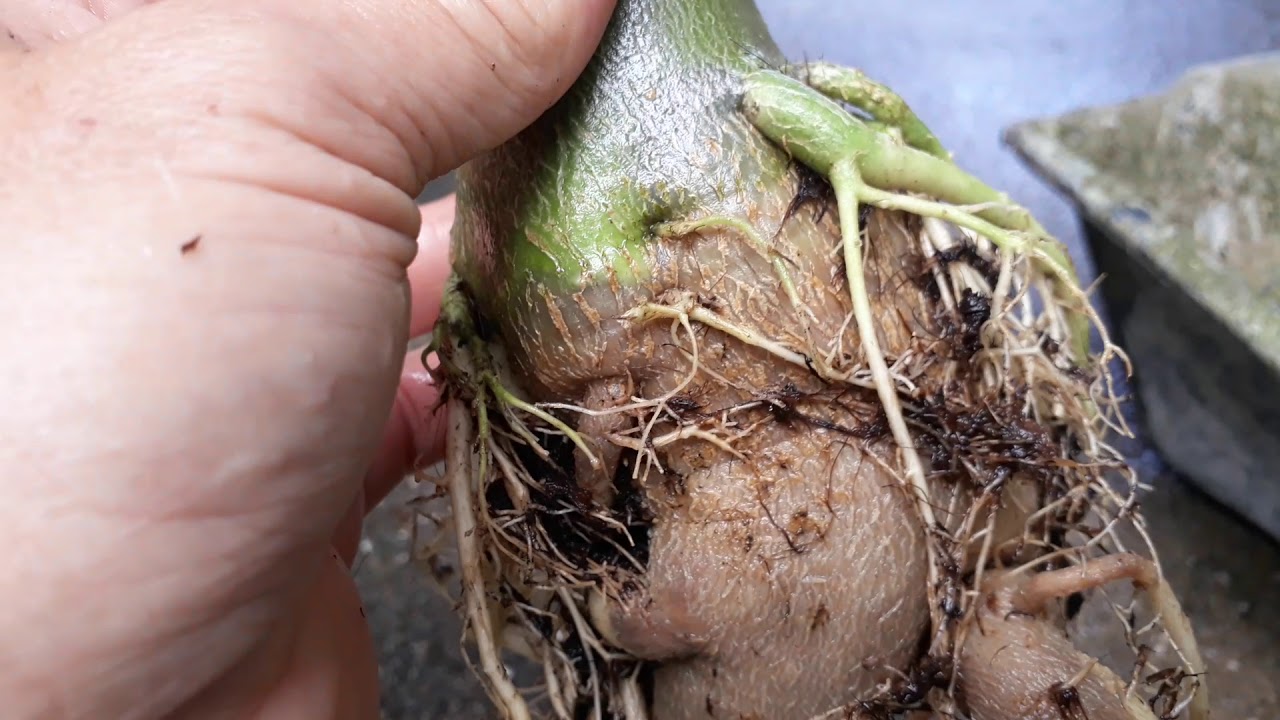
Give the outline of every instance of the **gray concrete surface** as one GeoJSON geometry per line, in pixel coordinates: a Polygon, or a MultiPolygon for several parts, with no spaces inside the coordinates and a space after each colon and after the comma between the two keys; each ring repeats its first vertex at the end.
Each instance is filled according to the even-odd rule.
{"type": "Polygon", "coordinates": [[[1007,140],[1032,169],[1076,203],[1090,230],[1086,235],[1097,269],[1109,279],[1101,287],[1114,331],[1137,368],[1134,385],[1151,442],[1178,473],[1280,540],[1280,481],[1273,469],[1280,467],[1280,394],[1257,391],[1280,385],[1280,213],[1280,51],[1198,66],[1166,92],[1019,124],[1006,133],[1007,140]]]}
{"type": "MultiPolygon", "coordinates": [[[[779,41],[792,57],[829,60],[858,66],[902,93],[969,170],[1012,194],[1070,246],[1085,275],[1093,273],[1071,207],[1029,173],[1001,143],[1001,130],[1019,121],[1061,113],[1082,106],[1120,101],[1165,88],[1192,65],[1280,47],[1280,0],[1068,0],[928,0],[864,2],[845,0],[758,0],[779,41]]],[[[1156,490],[1145,501],[1154,539],[1197,629],[1211,669],[1216,718],[1276,720],[1280,714],[1280,547],[1166,472],[1156,454],[1140,442],[1131,447],[1134,459],[1156,490]]],[[[480,690],[460,657],[456,614],[430,588],[407,558],[408,537],[399,535],[407,512],[394,498],[371,518],[368,546],[357,573],[383,661],[384,715],[388,720],[480,719],[490,717],[480,690]]],[[[450,188],[447,178],[428,190],[431,197],[450,188]]]]}

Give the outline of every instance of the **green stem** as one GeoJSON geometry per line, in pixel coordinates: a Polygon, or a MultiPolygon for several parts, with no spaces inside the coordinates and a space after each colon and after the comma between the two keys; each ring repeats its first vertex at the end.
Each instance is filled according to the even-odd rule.
{"type": "Polygon", "coordinates": [[[1016,206],[1007,195],[992,188],[950,161],[899,143],[854,116],[833,100],[795,79],[771,70],[750,73],[744,80],[743,111],[758,129],[798,160],[821,174],[829,176],[833,165],[844,158],[856,157],[862,183],[880,188],[925,194],[953,204],[981,206],[974,214],[1000,226],[1044,236],[1049,235],[1025,209],[1016,206]]]}
{"type": "Polygon", "coordinates": [[[897,128],[908,145],[939,158],[950,161],[950,155],[940,141],[910,107],[903,98],[886,86],[873,80],[860,70],[824,62],[815,62],[802,65],[798,72],[804,82],[820,92],[849,104],[867,113],[880,125],[887,128],[897,128]]]}

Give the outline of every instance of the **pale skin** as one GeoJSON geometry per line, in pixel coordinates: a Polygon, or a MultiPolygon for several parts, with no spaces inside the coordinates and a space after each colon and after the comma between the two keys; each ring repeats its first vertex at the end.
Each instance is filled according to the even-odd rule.
{"type": "Polygon", "coordinates": [[[11,0],[0,9],[0,328],[4,407],[0,414],[0,539],[9,550],[0,581],[0,701],[6,718],[378,718],[378,678],[374,649],[349,569],[364,516],[416,462],[430,462],[441,454],[443,423],[430,377],[406,341],[433,326],[446,273],[450,201],[418,209],[413,200],[425,183],[519,131],[559,97],[585,65],[613,8],[610,0],[436,1],[121,0],[94,2],[11,0]]]}

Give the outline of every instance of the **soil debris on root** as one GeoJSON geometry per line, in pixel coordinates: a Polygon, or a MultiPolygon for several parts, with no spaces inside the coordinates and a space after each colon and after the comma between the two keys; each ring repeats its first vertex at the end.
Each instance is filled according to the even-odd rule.
{"type": "MultiPolygon", "coordinates": [[[[1204,662],[1144,529],[1138,478],[1110,442],[1127,433],[1109,368],[1128,363],[1101,323],[1064,250],[1025,210],[961,170],[902,100],[859,73],[819,63],[790,75],[775,64],[745,69],[738,43],[724,43],[695,60],[653,51],[653,67],[626,65],[627,53],[602,52],[577,92],[516,139],[461,170],[451,277],[429,352],[449,416],[446,469],[420,510],[428,536],[423,559],[464,614],[476,672],[505,718],[693,720],[712,716],[777,720],[911,718],[1147,720],[1208,717],[1204,662]],[[1132,655],[1101,660],[1073,638],[1071,616],[1100,607],[1108,608],[1132,655]],[[649,91],[639,114],[626,101],[641,70],[683,81],[649,91]],[[538,680],[517,679],[505,661],[510,652],[533,661],[538,680]],[[635,162],[612,163],[639,143],[655,144],[635,162]]],[[[686,30],[685,4],[624,1],[611,48],[686,30]]],[[[699,3],[697,17],[724,33],[746,20],[748,2],[699,3]]],[[[764,31],[738,41],[764,47],[764,31]]]]}
{"type": "MultiPolygon", "coordinates": [[[[454,285],[437,344],[451,419],[446,497],[451,499],[461,584],[454,587],[479,654],[478,671],[509,718],[648,718],[655,663],[612,646],[599,627],[601,597],[624,601],[643,592],[655,498],[678,504],[690,490],[682,485],[692,464],[751,463],[778,434],[820,434],[827,441],[855,448],[915,499],[846,311],[816,315],[814,305],[788,307],[785,289],[775,280],[761,283],[775,314],[754,325],[734,319],[754,314],[703,294],[670,289],[635,306],[628,317],[649,347],[665,346],[666,381],[634,381],[609,407],[533,401],[521,396],[496,338],[484,335],[465,300],[468,289],[454,285]],[[512,649],[541,664],[544,679],[535,687],[516,688],[499,656],[512,649]],[[607,445],[614,457],[610,493],[593,493],[579,481],[581,464],[598,465],[607,445]],[[589,418],[609,432],[589,437],[577,432],[589,418]],[[644,396],[640,386],[663,389],[644,396]]],[[[933,555],[925,588],[931,621],[915,655],[907,665],[883,668],[883,681],[866,696],[816,717],[895,717],[912,710],[966,718],[965,683],[983,682],[956,673],[969,644],[982,623],[1009,623],[990,611],[1033,585],[1042,597],[1018,613],[1062,612],[1111,580],[1132,579],[1144,591],[1114,605],[1115,616],[1134,651],[1130,667],[1085,667],[1108,682],[1123,680],[1147,717],[1172,718],[1197,701],[1201,662],[1185,619],[1160,575],[1158,562],[1139,563],[1131,552],[1155,560],[1138,509],[1139,483],[1106,438],[1125,429],[1104,367],[1121,354],[1102,331],[1102,350],[1087,366],[1074,363],[1064,348],[1069,340],[1065,308],[1045,305],[1047,277],[1035,264],[954,226],[897,212],[870,210],[863,217],[868,282],[881,325],[883,347],[912,439],[925,468],[931,523],[915,518],[933,555]]],[[[768,520],[793,553],[805,553],[838,508],[768,520]]],[[[828,223],[838,212],[798,171],[796,196],[813,214],[787,211],[780,222],[828,223]]],[[[805,285],[804,293],[838,297],[845,289],[837,270],[805,285]]],[[[1067,683],[1052,689],[1063,718],[1076,718],[1079,690],[1067,683]]],[[[832,611],[825,607],[812,621],[819,626],[832,611]]]]}

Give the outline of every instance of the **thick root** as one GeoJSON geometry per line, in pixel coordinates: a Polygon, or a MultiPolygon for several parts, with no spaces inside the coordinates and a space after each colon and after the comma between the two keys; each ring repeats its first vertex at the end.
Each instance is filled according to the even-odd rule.
{"type": "MultiPolygon", "coordinates": [[[[1095,559],[1075,567],[1026,576],[1007,574],[990,577],[978,614],[963,643],[956,687],[976,720],[1059,720],[1063,718],[1089,718],[1093,720],[1156,720],[1156,713],[1119,677],[1096,659],[1078,651],[1057,624],[1048,618],[1050,603],[1125,578],[1149,594],[1158,616],[1165,624],[1190,668],[1202,673],[1204,666],[1182,610],[1152,561],[1130,554],[1117,554],[1095,559]]],[[[1208,720],[1208,694],[1205,688],[1193,688],[1189,705],[1191,720],[1208,720]]],[[[1156,696],[1170,710],[1180,710],[1178,695],[1156,696]]]]}
{"type": "Polygon", "coordinates": [[[1192,720],[1207,717],[1202,664],[1189,626],[1155,563],[1127,553],[1118,528],[1143,529],[1134,504],[1138,484],[1103,435],[1119,425],[1104,365],[1119,354],[1102,331],[1102,357],[1088,354],[1089,325],[1098,323],[1066,254],[1025,211],[957,167],[901,99],[859,74],[814,65],[808,80],[826,94],[862,109],[893,136],[800,83],[780,84],[768,73],[748,83],[747,116],[812,172],[795,170],[796,194],[823,204],[812,220],[800,216],[783,192],[742,217],[683,209],[650,228],[663,267],[653,285],[616,298],[607,322],[621,335],[603,338],[605,322],[583,296],[564,303],[586,320],[559,324],[558,346],[579,359],[574,330],[598,333],[595,361],[574,389],[533,392],[505,364],[502,340],[477,335],[465,297],[452,285],[438,341],[450,396],[449,487],[462,569],[463,599],[486,686],[510,719],[533,714],[497,658],[498,640],[543,663],[550,716],[674,720],[755,714],[795,720],[844,703],[823,718],[971,715],[975,720],[1048,719],[1147,720],[1190,708],[1192,720]],[[1055,599],[1129,578],[1150,597],[1158,616],[1149,626],[1125,629],[1141,659],[1129,682],[1077,649],[1048,616],[1055,599]],[[1169,641],[1180,656],[1166,669],[1149,668],[1140,647],[1169,641]],[[1080,565],[1036,574],[997,567],[1058,568],[1069,559],[1080,565]]]}

